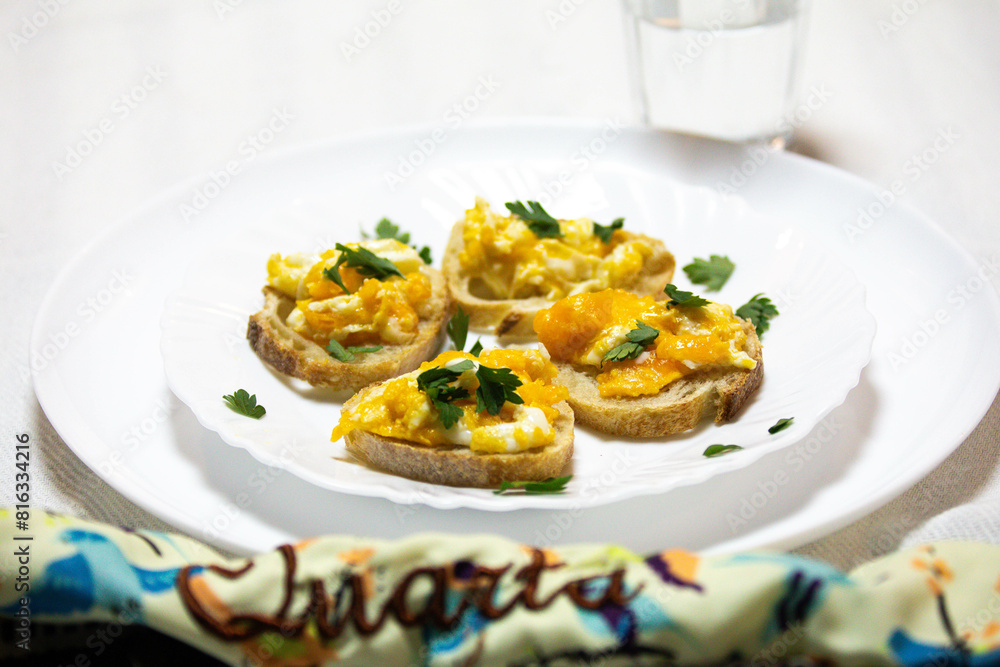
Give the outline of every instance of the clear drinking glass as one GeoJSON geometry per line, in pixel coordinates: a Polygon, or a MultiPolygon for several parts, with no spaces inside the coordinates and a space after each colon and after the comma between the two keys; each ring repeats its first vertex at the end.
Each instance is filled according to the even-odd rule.
{"type": "Polygon", "coordinates": [[[650,126],[734,141],[765,142],[782,148],[792,134],[791,114],[797,99],[807,0],[623,0],[630,44],[633,85],[644,122],[650,126]]]}

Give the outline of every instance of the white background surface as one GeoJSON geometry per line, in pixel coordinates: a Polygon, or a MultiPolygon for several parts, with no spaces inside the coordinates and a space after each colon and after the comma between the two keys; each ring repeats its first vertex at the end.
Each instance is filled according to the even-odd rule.
{"type": "MultiPolygon", "coordinates": [[[[248,158],[256,150],[247,142],[270,125],[281,130],[260,151],[411,123],[446,123],[456,104],[479,92],[473,119],[548,115],[634,121],[637,113],[628,90],[619,3],[596,0],[474,3],[436,0],[405,2],[365,48],[347,58],[343,49],[387,2],[236,2],[8,2],[0,11],[0,266],[5,295],[0,330],[0,399],[4,404],[0,436],[0,504],[12,504],[13,436],[27,432],[33,441],[32,504],[135,527],[167,528],[107,487],[68,450],[51,428],[32,394],[28,350],[31,320],[56,271],[93,237],[146,200],[179,181],[248,158]],[[77,163],[67,163],[67,152],[99,135],[101,140],[77,163]]],[[[983,262],[1000,256],[1000,192],[995,184],[1000,171],[1000,48],[995,40],[1000,8],[994,1],[819,1],[814,3],[805,62],[805,93],[823,101],[807,113],[798,134],[798,150],[889,188],[898,180],[906,186],[900,199],[930,215],[983,262]]],[[[1000,410],[997,403],[967,441],[924,481],[872,515],[799,551],[846,568],[907,543],[954,537],[1000,542],[1000,410]]]]}

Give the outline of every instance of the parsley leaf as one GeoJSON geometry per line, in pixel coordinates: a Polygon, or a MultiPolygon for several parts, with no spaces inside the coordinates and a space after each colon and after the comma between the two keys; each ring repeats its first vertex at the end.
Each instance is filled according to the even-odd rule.
{"type": "Polygon", "coordinates": [[[232,410],[242,415],[256,419],[259,419],[265,415],[266,411],[262,405],[257,405],[255,395],[250,395],[243,389],[238,389],[231,395],[224,395],[223,398],[232,410]]]}
{"type": "Polygon", "coordinates": [[[400,241],[401,243],[408,244],[411,236],[408,232],[404,233],[400,233],[400,227],[392,222],[387,218],[383,217],[376,225],[375,230],[376,238],[381,239],[394,239],[400,241]]]}
{"type": "Polygon", "coordinates": [[[713,254],[706,260],[702,258],[694,258],[693,262],[683,267],[683,270],[692,283],[705,285],[709,291],[719,291],[727,281],[735,268],[735,264],[727,257],[713,254]]]}
{"type": "Polygon", "coordinates": [[[703,454],[704,456],[709,458],[723,455],[732,452],[744,449],[740,446],[731,444],[730,445],[714,444],[707,447],[703,454]]]}
{"type": "Polygon", "coordinates": [[[502,481],[498,490],[494,490],[494,494],[499,495],[503,494],[510,490],[520,490],[529,495],[564,493],[566,485],[572,477],[571,475],[554,478],[549,478],[541,482],[523,481],[502,481]]]}
{"type": "Polygon", "coordinates": [[[453,387],[448,385],[455,380],[464,372],[473,368],[474,364],[469,360],[465,360],[447,367],[435,367],[421,373],[417,378],[417,384],[419,389],[425,392],[439,413],[439,417],[445,429],[449,429],[460,420],[464,412],[460,406],[451,405],[453,401],[470,397],[468,390],[463,387],[453,387]]]}
{"type": "Polygon", "coordinates": [[[793,423],[794,417],[792,418],[783,418],[778,420],[773,426],[768,429],[768,434],[775,434],[785,429],[793,423]]]}
{"type": "Polygon", "coordinates": [[[666,284],[664,291],[670,299],[668,306],[700,307],[708,304],[708,300],[689,292],[679,290],[674,284],[666,284]]]}
{"type": "Polygon", "coordinates": [[[480,364],[476,374],[480,384],[476,391],[477,405],[477,413],[486,410],[489,414],[498,415],[505,401],[515,404],[523,404],[523,400],[515,391],[517,387],[523,384],[519,377],[507,368],[491,368],[480,364]]]}
{"type": "Polygon", "coordinates": [[[322,275],[329,280],[337,284],[347,294],[351,293],[343,282],[339,271],[339,267],[342,262],[338,261],[334,267],[323,268],[322,275]]]}
{"type": "Polygon", "coordinates": [[[379,256],[364,247],[353,248],[337,243],[334,248],[341,253],[335,265],[322,271],[323,275],[340,286],[346,293],[350,293],[342,281],[338,268],[344,263],[349,268],[354,268],[363,276],[375,278],[381,281],[393,276],[404,277],[397,267],[389,260],[379,256]]]}
{"type": "MultiPolygon", "coordinates": [[[[457,351],[463,351],[465,345],[467,341],[469,317],[460,306],[457,311],[450,320],[446,328],[447,333],[457,351]]],[[[483,348],[482,341],[479,338],[470,349],[468,353],[478,357],[483,348]]]]}
{"type": "MultiPolygon", "coordinates": [[[[463,387],[449,385],[465,372],[472,369],[476,364],[467,359],[446,367],[435,367],[423,372],[417,376],[417,384],[419,389],[425,392],[438,411],[443,425],[447,429],[454,425],[463,415],[462,407],[451,405],[453,401],[471,397],[469,391],[463,387]]],[[[504,402],[522,404],[523,400],[514,390],[523,383],[509,368],[491,368],[480,364],[475,373],[480,385],[476,390],[476,412],[486,411],[494,415],[499,414],[504,402]]]]}
{"type": "Polygon", "coordinates": [[[610,361],[622,361],[636,358],[660,335],[658,330],[645,324],[641,320],[636,320],[637,326],[626,334],[627,341],[607,351],[602,358],[602,363],[610,361]]]}
{"type": "Polygon", "coordinates": [[[457,311],[451,318],[446,328],[447,334],[454,345],[456,350],[463,351],[466,343],[468,331],[469,315],[459,306],[457,311]]]}
{"type": "Polygon", "coordinates": [[[342,362],[348,362],[354,360],[354,355],[345,348],[337,341],[335,339],[331,339],[325,349],[333,357],[342,362]]]}
{"type": "Polygon", "coordinates": [[[760,336],[769,329],[769,321],[780,313],[769,299],[761,293],[751,298],[747,303],[739,307],[735,312],[737,316],[752,322],[755,326],[758,336],[760,336]]]}
{"type": "Polygon", "coordinates": [[[508,202],[504,205],[512,214],[522,219],[538,238],[555,238],[563,236],[558,221],[546,212],[538,202],[529,200],[527,208],[521,201],[508,202]]]}
{"type": "MultiPolygon", "coordinates": [[[[410,244],[410,233],[401,231],[399,226],[393,223],[387,218],[383,217],[375,226],[375,238],[382,239],[394,239],[406,244],[410,244]]],[[[432,263],[431,250],[429,246],[424,246],[418,249],[414,244],[410,246],[417,251],[424,263],[428,265],[432,263]]],[[[362,229],[361,233],[363,238],[372,238],[362,229]]]]}
{"type": "Polygon", "coordinates": [[[336,339],[331,339],[325,350],[333,357],[342,362],[349,362],[354,360],[357,354],[377,352],[382,349],[382,345],[372,346],[349,346],[345,348],[336,339]]]}
{"type": "Polygon", "coordinates": [[[605,226],[595,222],[593,224],[593,232],[603,243],[608,244],[611,240],[614,231],[623,228],[624,217],[619,217],[613,221],[610,225],[605,226]]]}
{"type": "Polygon", "coordinates": [[[440,419],[444,428],[449,429],[460,420],[464,413],[461,407],[452,404],[438,399],[432,399],[432,402],[438,411],[440,419]]]}

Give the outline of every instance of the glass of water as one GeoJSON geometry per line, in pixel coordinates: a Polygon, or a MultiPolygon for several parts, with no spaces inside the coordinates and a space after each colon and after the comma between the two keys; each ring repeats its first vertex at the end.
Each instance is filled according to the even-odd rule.
{"type": "Polygon", "coordinates": [[[764,142],[782,148],[791,137],[792,125],[789,121],[797,100],[807,0],[624,0],[634,88],[644,123],[650,126],[721,139],[744,142],[764,142]]]}

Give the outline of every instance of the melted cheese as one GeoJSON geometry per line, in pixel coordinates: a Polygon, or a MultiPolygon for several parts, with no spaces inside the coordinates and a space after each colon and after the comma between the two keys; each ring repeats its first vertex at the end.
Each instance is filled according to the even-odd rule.
{"type": "Polygon", "coordinates": [[[478,297],[497,299],[518,299],[539,296],[554,300],[576,293],[596,291],[625,284],[640,271],[654,250],[649,243],[626,232],[616,231],[607,245],[594,235],[594,221],[585,218],[559,221],[562,236],[558,238],[538,238],[520,217],[495,213],[483,199],[477,198],[474,207],[466,211],[462,228],[464,247],[458,256],[463,271],[476,277],[478,297]]]}
{"type": "Polygon", "coordinates": [[[754,369],[756,363],[746,352],[747,335],[729,306],[712,302],[702,307],[669,307],[665,301],[657,301],[648,296],[642,297],[620,290],[606,290],[598,293],[575,295],[562,299],[536,316],[534,326],[541,342],[554,360],[596,368],[600,394],[605,397],[653,395],[672,382],[701,368],[725,366],[754,369]],[[612,349],[628,341],[627,333],[638,326],[637,320],[659,331],[655,341],[635,359],[601,363],[604,356],[612,349]]]}
{"type": "Polygon", "coordinates": [[[559,413],[554,404],[567,398],[565,387],[549,384],[558,371],[541,350],[496,350],[484,351],[478,358],[467,353],[446,352],[425,363],[417,370],[361,391],[357,402],[352,409],[343,408],[340,420],[332,435],[334,442],[355,429],[430,446],[463,446],[480,453],[506,453],[522,451],[551,444],[555,438],[554,422],[559,413]],[[466,359],[474,361],[474,368],[463,373],[455,382],[468,390],[471,397],[453,402],[465,412],[461,419],[449,429],[443,429],[437,411],[425,393],[418,388],[417,375],[431,368],[458,363],[466,359]],[[504,403],[498,415],[476,411],[475,389],[479,386],[475,374],[478,363],[493,368],[510,368],[523,383],[516,390],[524,404],[504,403]]]}
{"type": "Polygon", "coordinates": [[[341,253],[336,250],[328,250],[319,255],[299,253],[283,256],[275,254],[268,259],[268,283],[297,302],[285,322],[297,333],[324,346],[333,338],[344,345],[383,344],[406,344],[415,337],[420,317],[420,304],[431,296],[431,282],[423,272],[424,263],[415,250],[395,239],[380,239],[347,244],[351,248],[363,247],[394,264],[404,277],[392,276],[383,281],[363,276],[356,269],[341,265],[339,271],[341,279],[351,293],[346,292],[322,273],[335,265],[341,253]]]}

